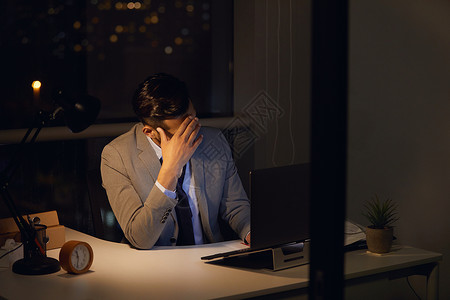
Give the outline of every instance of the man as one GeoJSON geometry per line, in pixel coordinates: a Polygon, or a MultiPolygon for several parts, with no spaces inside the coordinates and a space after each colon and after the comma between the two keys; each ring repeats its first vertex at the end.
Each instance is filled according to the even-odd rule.
{"type": "Polygon", "coordinates": [[[103,185],[106,190],[111,206],[127,240],[135,247],[141,249],[149,249],[156,245],[185,245],[218,242],[223,240],[219,223],[221,219],[231,227],[241,239],[250,243],[250,205],[235,167],[227,141],[218,129],[201,127],[186,87],[184,83],[170,75],[160,73],[151,76],[138,86],[133,99],[133,108],[141,122],[106,146],[102,153],[101,169],[103,185]]]}

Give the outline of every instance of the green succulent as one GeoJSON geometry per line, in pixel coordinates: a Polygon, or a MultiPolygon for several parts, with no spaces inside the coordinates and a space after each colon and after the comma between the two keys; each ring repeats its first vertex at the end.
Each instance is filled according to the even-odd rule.
{"type": "Polygon", "coordinates": [[[376,194],[371,200],[364,205],[368,212],[362,214],[368,219],[371,225],[369,227],[383,229],[381,228],[391,227],[393,223],[394,223],[399,219],[397,216],[397,206],[391,199],[387,199],[381,202],[376,194]]]}

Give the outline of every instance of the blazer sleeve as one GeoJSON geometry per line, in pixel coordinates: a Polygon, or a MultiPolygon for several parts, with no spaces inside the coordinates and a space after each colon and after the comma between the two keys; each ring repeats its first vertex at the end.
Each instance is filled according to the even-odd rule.
{"type": "Polygon", "coordinates": [[[109,144],[103,149],[101,160],[101,169],[103,184],[113,211],[123,231],[125,236],[132,245],[140,249],[149,249],[153,247],[168,223],[174,224],[168,219],[173,218],[172,211],[177,203],[177,199],[172,199],[167,196],[156,186],[151,182],[147,183],[153,185],[146,199],[141,198],[133,185],[128,172],[134,171],[127,169],[119,152],[113,145],[109,144]]]}

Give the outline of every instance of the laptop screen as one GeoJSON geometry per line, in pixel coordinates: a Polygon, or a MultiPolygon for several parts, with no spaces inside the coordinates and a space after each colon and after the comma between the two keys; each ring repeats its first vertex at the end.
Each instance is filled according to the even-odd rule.
{"type": "Polygon", "coordinates": [[[309,192],[310,188],[310,164],[299,164],[294,165],[255,170],[250,172],[250,188],[251,212],[251,248],[262,248],[303,241],[309,238],[309,208],[310,196],[309,192]]]}

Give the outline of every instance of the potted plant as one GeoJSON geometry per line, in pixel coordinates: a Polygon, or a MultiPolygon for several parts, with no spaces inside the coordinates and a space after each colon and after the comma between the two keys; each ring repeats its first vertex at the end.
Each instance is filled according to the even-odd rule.
{"type": "Polygon", "coordinates": [[[366,239],[369,252],[378,253],[386,253],[390,251],[393,239],[393,228],[392,224],[398,220],[397,213],[397,206],[391,199],[387,199],[381,202],[376,194],[371,200],[365,204],[367,211],[363,215],[367,218],[370,223],[370,225],[366,227],[366,239]]]}

